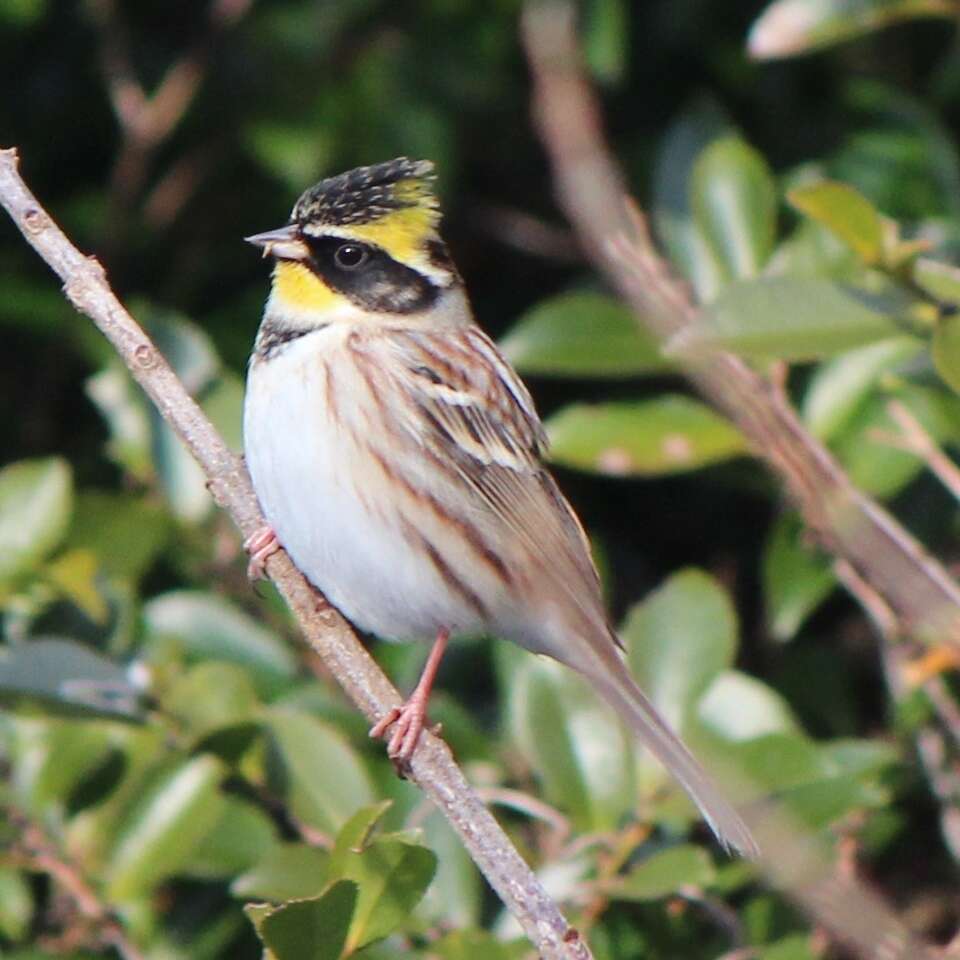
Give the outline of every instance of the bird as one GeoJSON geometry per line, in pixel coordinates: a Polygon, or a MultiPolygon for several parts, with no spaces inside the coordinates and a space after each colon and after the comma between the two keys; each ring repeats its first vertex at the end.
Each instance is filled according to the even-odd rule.
{"type": "Polygon", "coordinates": [[[249,361],[244,406],[244,456],[267,524],[246,542],[251,577],[262,576],[267,557],[282,546],[308,580],[356,626],[384,640],[434,640],[420,680],[404,705],[382,717],[370,734],[387,740],[387,754],[399,763],[410,762],[424,726],[429,693],[450,636],[491,634],[559,661],[584,676],[685,789],[724,848],[754,858],[758,848],[743,818],[635,683],[604,609],[599,578],[584,529],[545,464],[548,440],[528,390],[491,339],[476,323],[461,276],[440,233],[441,216],[432,162],[403,157],[325,178],[299,196],[285,226],[244,238],[273,261],[271,288],[249,361]]]}

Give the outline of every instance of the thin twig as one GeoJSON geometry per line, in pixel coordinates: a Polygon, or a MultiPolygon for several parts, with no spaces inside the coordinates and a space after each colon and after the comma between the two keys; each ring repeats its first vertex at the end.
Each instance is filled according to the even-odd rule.
{"type": "MultiPolygon", "coordinates": [[[[252,4],[252,0],[212,0],[208,10],[205,33],[169,66],[153,93],[148,94],[137,75],[126,30],[121,20],[115,0],[87,0],[87,5],[99,30],[99,54],[106,88],[120,128],[121,144],[111,176],[111,201],[113,216],[122,218],[147,179],[152,157],[177,127],[193,102],[206,74],[214,44],[219,34],[241,19],[252,4]]],[[[182,190],[197,181],[181,178],[177,185],[182,190]]]]}
{"type": "MultiPolygon", "coordinates": [[[[90,317],[117,350],[123,362],[202,467],[216,502],[228,512],[246,538],[265,524],[241,458],[232,453],[156,348],[113,294],[100,263],[79,253],[26,187],[18,172],[16,150],[0,150],[0,201],[32,247],[63,280],[66,295],[78,310],[90,317]]],[[[567,921],[463,776],[445,743],[425,733],[411,763],[411,779],[435,802],[459,835],[477,865],[544,958],[562,960],[588,960],[591,951],[567,921]]],[[[374,723],[400,704],[400,697],[342,617],[308,583],[282,550],[268,559],[266,569],[294,615],[306,639],[355,705],[374,723]]]]}
{"type": "Polygon", "coordinates": [[[17,832],[17,840],[6,856],[7,861],[28,871],[48,875],[69,898],[83,922],[84,929],[80,931],[65,931],[64,936],[69,940],[79,940],[89,947],[91,933],[98,944],[112,945],[124,960],[144,960],[144,955],[130,939],[114,914],[100,898],[93,886],[77,865],[73,863],[59,850],[40,825],[15,808],[7,807],[4,813],[17,832]]]}
{"type": "Polygon", "coordinates": [[[692,381],[727,416],[782,479],[808,525],[826,549],[846,559],[891,606],[909,634],[960,646],[960,588],[946,570],[883,508],[856,488],[830,453],[803,426],[784,393],[734,355],[710,347],[693,334],[701,318],[684,285],[677,282],[659,256],[642,215],[625,203],[626,185],[603,140],[598,102],[585,77],[573,27],[573,11],[567,2],[541,2],[530,5],[524,19],[524,36],[534,81],[534,114],[552,164],[558,200],[580,236],[582,248],[656,336],[668,344],[692,381]]]}
{"type": "Polygon", "coordinates": [[[950,459],[916,417],[902,401],[894,399],[888,402],[887,410],[902,432],[902,448],[913,453],[925,462],[931,471],[954,497],[960,501],[960,467],[950,459]]]}

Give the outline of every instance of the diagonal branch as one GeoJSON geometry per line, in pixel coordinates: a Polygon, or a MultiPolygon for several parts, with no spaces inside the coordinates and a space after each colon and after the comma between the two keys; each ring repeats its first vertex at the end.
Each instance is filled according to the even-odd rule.
{"type": "MultiPolygon", "coordinates": [[[[246,538],[265,525],[242,460],[231,452],[160,353],[114,295],[100,264],[77,250],[32,195],[18,173],[16,150],[0,150],[0,202],[30,244],[62,279],[66,295],[79,311],[89,316],[116,349],[123,362],[202,467],[217,503],[226,510],[246,538]]],[[[425,733],[411,763],[411,778],[444,814],[501,900],[516,917],[532,943],[546,960],[590,960],[590,950],[569,924],[464,777],[444,742],[425,733]]],[[[358,640],[347,622],[308,583],[282,550],[269,558],[265,567],[293,613],[305,637],[355,705],[374,723],[400,704],[400,696],[358,640]]]]}
{"type": "Polygon", "coordinates": [[[534,115],[552,164],[558,200],[577,231],[584,250],[656,336],[666,343],[686,345],[679,358],[693,384],[736,424],[755,450],[777,473],[823,546],[848,562],[886,601],[907,633],[926,640],[960,645],[960,588],[943,567],[884,508],[856,488],[830,453],[806,431],[781,389],[732,354],[704,346],[690,347],[685,336],[700,313],[682,284],[672,277],[655,247],[639,210],[623,202],[628,191],[603,139],[599,104],[585,77],[574,30],[572,6],[561,2],[532,3],[524,20],[524,38],[534,80],[534,115]]]}

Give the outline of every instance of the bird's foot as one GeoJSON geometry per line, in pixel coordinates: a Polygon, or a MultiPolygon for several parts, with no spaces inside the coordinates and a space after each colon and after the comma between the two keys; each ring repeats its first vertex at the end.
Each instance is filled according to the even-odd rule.
{"type": "Polygon", "coordinates": [[[265,525],[244,541],[243,546],[250,556],[247,571],[248,578],[251,580],[266,579],[265,565],[268,558],[282,548],[273,529],[269,525],[265,525]]]}
{"type": "Polygon", "coordinates": [[[410,697],[401,707],[393,708],[372,727],[369,734],[371,738],[383,739],[392,726],[387,746],[387,753],[401,774],[412,758],[426,722],[426,711],[430,693],[449,637],[448,631],[442,629],[438,634],[435,642],[416,688],[410,697]]]}
{"type": "Polygon", "coordinates": [[[376,739],[386,738],[389,730],[389,738],[387,742],[387,755],[400,767],[409,764],[417,745],[426,721],[426,701],[421,698],[412,697],[400,707],[390,710],[370,731],[370,737],[376,739]]]}

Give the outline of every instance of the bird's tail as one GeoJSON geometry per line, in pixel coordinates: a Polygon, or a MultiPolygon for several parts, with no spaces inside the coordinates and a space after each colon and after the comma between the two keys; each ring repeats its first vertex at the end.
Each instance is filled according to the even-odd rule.
{"type": "Polygon", "coordinates": [[[645,745],[685,789],[724,848],[733,850],[750,859],[758,859],[759,848],[744,820],[680,739],[669,727],[656,708],[635,683],[619,654],[611,644],[607,656],[602,656],[587,669],[578,664],[577,669],[586,675],[602,695],[634,730],[645,745]]]}

